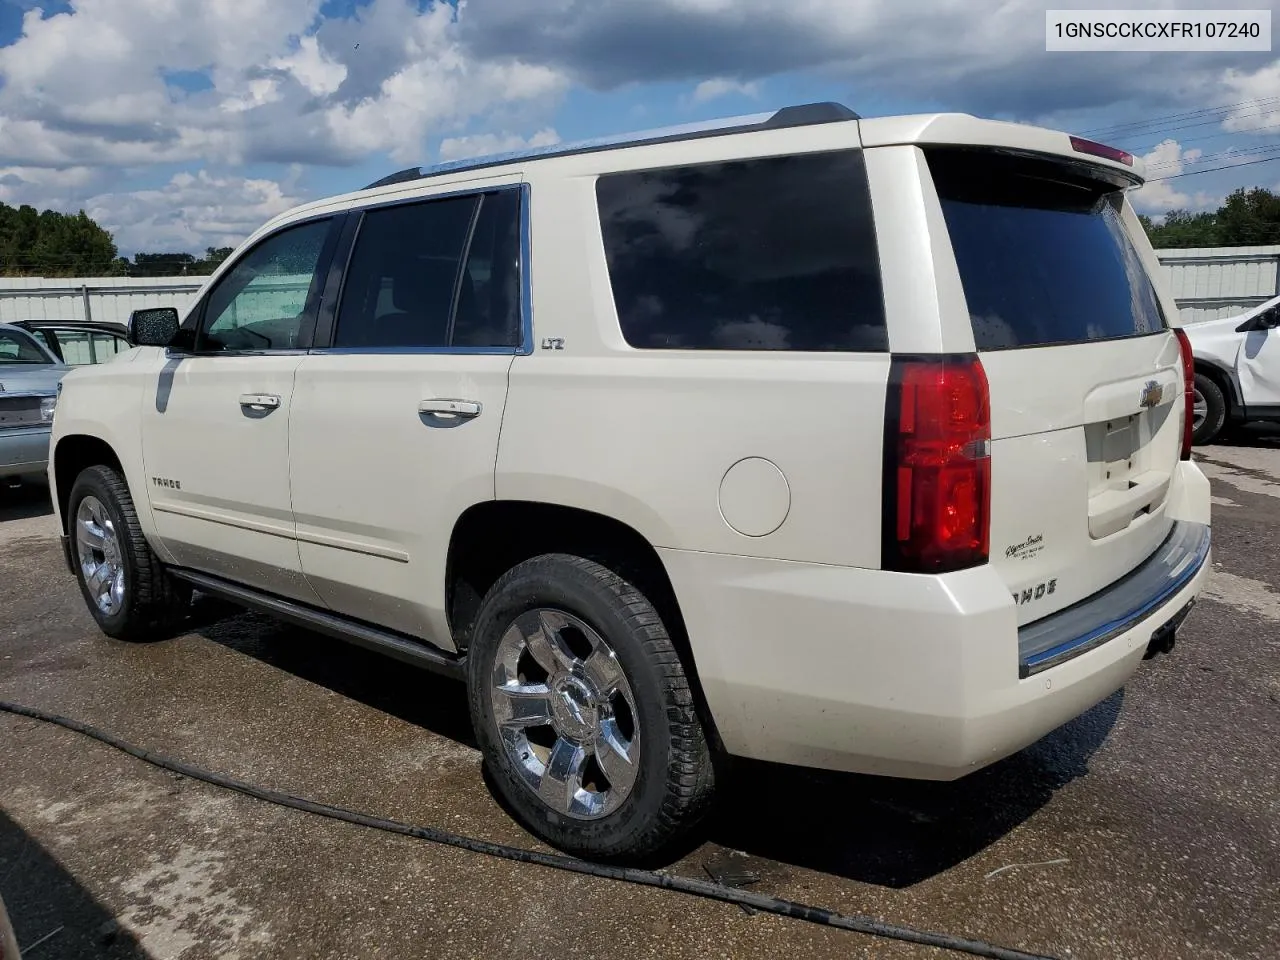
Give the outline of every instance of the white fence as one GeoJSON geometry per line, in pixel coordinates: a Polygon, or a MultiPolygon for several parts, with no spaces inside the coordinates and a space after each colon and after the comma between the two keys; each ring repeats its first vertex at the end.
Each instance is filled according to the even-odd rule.
{"type": "MultiPolygon", "coordinates": [[[[86,319],[124,323],[132,309],[173,305],[183,314],[195,299],[205,277],[49,279],[0,277],[0,323],[20,319],[86,319]]],[[[1269,246],[1159,250],[1157,254],[1164,267],[1184,322],[1190,323],[1240,313],[1280,294],[1280,245],[1269,246]]],[[[246,315],[234,322],[296,313],[306,295],[301,278],[281,277],[255,281],[247,291],[258,295],[240,300],[235,306],[246,315]]]]}
{"type": "Polygon", "coordinates": [[[1242,247],[1170,249],[1157,251],[1160,262],[1164,266],[1183,321],[1189,323],[1239,314],[1280,294],[1280,245],[1242,247]]]}
{"type": "Polygon", "coordinates": [[[191,305],[206,277],[124,278],[0,278],[0,322],[30,319],[68,320],[73,319],[125,323],[132,310],[147,307],[174,306],[182,313],[191,305]]]}

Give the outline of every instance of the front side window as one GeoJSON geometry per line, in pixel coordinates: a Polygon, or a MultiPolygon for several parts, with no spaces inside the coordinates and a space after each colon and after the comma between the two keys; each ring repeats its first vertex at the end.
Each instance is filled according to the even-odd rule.
{"type": "Polygon", "coordinates": [[[607,175],[597,180],[597,199],[611,284],[623,336],[632,347],[654,349],[825,351],[886,351],[888,346],[878,259],[867,178],[861,151],[849,150],[607,175]]]}
{"type": "Polygon", "coordinates": [[[322,219],[286,229],[261,242],[226,273],[208,294],[201,333],[196,346],[199,352],[288,350],[307,347],[310,337],[311,319],[305,315],[320,266],[321,256],[331,223],[322,219]]]}
{"type": "Polygon", "coordinates": [[[458,196],[368,210],[364,215],[347,272],[337,318],[334,347],[369,348],[515,347],[520,341],[519,195],[506,189],[481,195],[458,196]]]}

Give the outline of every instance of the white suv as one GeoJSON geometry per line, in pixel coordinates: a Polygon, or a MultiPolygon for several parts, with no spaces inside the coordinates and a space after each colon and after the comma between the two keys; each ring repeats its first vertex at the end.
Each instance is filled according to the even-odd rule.
{"type": "Polygon", "coordinates": [[[359,192],[303,206],[268,223],[219,269],[180,326],[173,310],[138,312],[130,334],[140,347],[110,364],[69,374],[57,411],[50,475],[72,565],[100,628],[123,640],[163,636],[197,588],[466,680],[476,735],[498,788],[535,834],[575,854],[615,859],[659,856],[700,818],[728,756],[915,778],[954,779],[1022,748],[1117,690],[1145,657],[1165,649],[1210,572],[1209,487],[1189,456],[1190,352],[1164,319],[1177,315],[1124,190],[1142,181],[1133,157],[1062,133],[952,114],[863,120],[842,106],[821,103],[728,122],[400,173],[359,192]]]}

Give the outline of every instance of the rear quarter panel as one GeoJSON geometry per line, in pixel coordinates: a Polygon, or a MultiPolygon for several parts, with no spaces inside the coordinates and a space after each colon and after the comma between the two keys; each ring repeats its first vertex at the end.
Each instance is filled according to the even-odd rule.
{"type": "MultiPolygon", "coordinates": [[[[498,456],[496,490],[498,499],[541,501],[591,510],[627,523],[658,547],[874,567],[880,563],[880,504],[883,411],[889,354],[635,350],[625,342],[618,327],[596,206],[596,170],[572,168],[576,165],[638,162],[635,157],[602,156],[571,159],[530,172],[533,233],[531,246],[535,350],[514,360],[498,456]],[[773,462],[786,480],[785,503],[773,532],[749,536],[731,527],[721,512],[720,487],[730,467],[749,457],[773,462]],[[563,350],[540,350],[543,338],[563,339],[563,350]]],[[[679,153],[654,152],[652,166],[717,160],[743,149],[722,137],[681,145],[679,153]]],[[[850,124],[825,133],[813,148],[849,147],[857,132],[850,124]]],[[[796,145],[774,136],[765,152],[790,152],[796,145]]]]}

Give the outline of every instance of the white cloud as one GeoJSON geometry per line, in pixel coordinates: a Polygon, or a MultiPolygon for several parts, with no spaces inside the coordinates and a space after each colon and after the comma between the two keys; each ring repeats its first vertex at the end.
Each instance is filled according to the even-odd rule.
{"type": "Polygon", "coordinates": [[[104,179],[102,171],[87,167],[74,167],[61,169],[37,167],[0,167],[0,202],[16,205],[30,205],[40,209],[68,210],[76,206],[72,198],[104,179]]]}
{"type": "Polygon", "coordinates": [[[439,160],[449,161],[494,155],[538,147],[551,146],[560,142],[560,138],[554,129],[546,128],[527,138],[512,134],[480,134],[446,139],[441,142],[439,150],[439,160]]]}
{"type": "Polygon", "coordinates": [[[1250,73],[1232,69],[1225,71],[1222,77],[1222,84],[1226,91],[1225,99],[1227,103],[1238,104],[1223,123],[1223,129],[1234,132],[1256,132],[1266,135],[1274,136],[1280,126],[1280,99],[1276,98],[1280,91],[1280,58],[1270,64],[1250,73]]]}
{"type": "Polygon", "coordinates": [[[307,36],[300,40],[299,49],[290,56],[277,58],[272,61],[272,66],[290,73],[313,95],[322,96],[334,93],[340,88],[347,75],[346,66],[332,59],[320,48],[316,36],[307,36]]]}
{"type": "Polygon", "coordinates": [[[1194,196],[1181,192],[1172,180],[1164,179],[1184,172],[1184,167],[1200,158],[1204,152],[1198,148],[1185,149],[1174,139],[1170,138],[1163,141],[1141,157],[1146,165],[1147,182],[1130,196],[1136,210],[1147,213],[1163,213],[1173,209],[1201,209],[1216,205],[1216,199],[1205,192],[1197,192],[1194,196]]]}
{"type": "Polygon", "coordinates": [[[294,161],[344,164],[384,150],[398,160],[421,159],[427,136],[462,131],[474,117],[521,108],[533,114],[553,103],[567,87],[567,77],[553,68],[506,56],[475,58],[460,45],[456,10],[443,1],[421,7],[418,0],[371,0],[345,18],[319,19],[320,0],[201,0],[200,4],[165,0],[77,0],[72,11],[45,18],[38,9],[24,15],[22,37],[0,50],[0,162],[27,166],[116,165],[186,162],[229,163],[294,161]]]}
{"type": "Polygon", "coordinates": [[[752,97],[757,96],[759,91],[758,84],[754,82],[743,82],[727,78],[712,78],[701,82],[697,85],[693,93],[692,98],[695,103],[702,103],[731,94],[739,94],[752,97]]]}
{"type": "Polygon", "coordinates": [[[118,247],[125,252],[201,251],[208,246],[233,246],[266,221],[298,204],[303,198],[290,194],[295,185],[288,179],[283,183],[272,180],[214,176],[203,170],[196,173],[179,173],[159,189],[97,195],[86,203],[86,212],[114,235],[118,247]]]}

